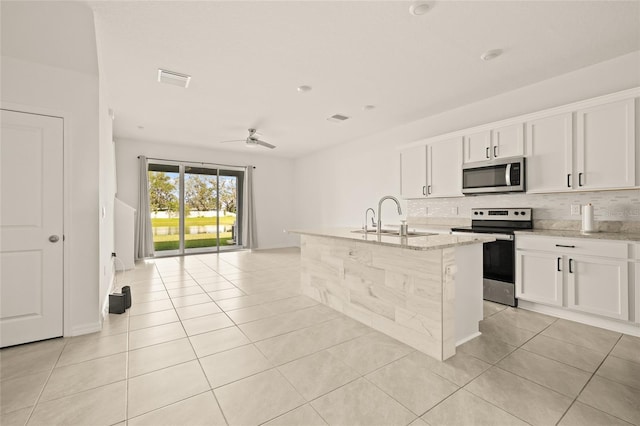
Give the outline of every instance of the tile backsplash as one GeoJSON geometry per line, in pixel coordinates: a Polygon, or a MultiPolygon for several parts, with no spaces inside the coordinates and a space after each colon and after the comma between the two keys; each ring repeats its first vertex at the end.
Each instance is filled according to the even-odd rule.
{"type": "Polygon", "coordinates": [[[583,205],[590,203],[594,205],[595,220],[600,221],[640,221],[640,189],[629,190],[542,194],[531,194],[517,193],[493,195],[484,195],[448,198],[443,198],[408,200],[408,216],[416,218],[470,218],[472,208],[488,208],[529,207],[533,208],[533,215],[535,220],[551,220],[576,221],[581,220],[581,215],[571,215],[571,205],[583,205]]]}

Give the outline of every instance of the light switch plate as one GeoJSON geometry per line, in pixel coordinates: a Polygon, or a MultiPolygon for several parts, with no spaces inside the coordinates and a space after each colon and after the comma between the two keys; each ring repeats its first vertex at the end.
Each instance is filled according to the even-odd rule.
{"type": "Polygon", "coordinates": [[[572,204],[571,207],[571,215],[580,215],[581,213],[581,207],[580,205],[572,204]]]}

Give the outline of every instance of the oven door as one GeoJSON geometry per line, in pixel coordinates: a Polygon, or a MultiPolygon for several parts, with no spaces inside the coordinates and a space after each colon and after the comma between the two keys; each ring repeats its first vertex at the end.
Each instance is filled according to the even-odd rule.
{"type": "Polygon", "coordinates": [[[507,240],[496,240],[496,241],[483,244],[483,272],[484,278],[499,281],[510,283],[514,284],[515,266],[515,257],[514,242],[507,240]]]}
{"type": "Polygon", "coordinates": [[[515,297],[515,249],[513,240],[497,240],[483,245],[483,299],[511,306],[517,306],[517,301],[515,297]]]}
{"type": "Polygon", "coordinates": [[[509,234],[461,232],[451,232],[455,235],[467,235],[490,236],[496,238],[496,241],[483,244],[483,299],[511,306],[517,306],[517,300],[515,297],[515,251],[514,236],[509,234]]]}

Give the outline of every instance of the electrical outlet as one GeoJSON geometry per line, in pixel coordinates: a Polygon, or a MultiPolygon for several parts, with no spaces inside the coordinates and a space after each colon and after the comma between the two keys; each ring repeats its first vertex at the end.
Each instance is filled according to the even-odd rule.
{"type": "Polygon", "coordinates": [[[581,213],[581,207],[580,205],[572,204],[571,207],[571,215],[580,215],[581,213]]]}
{"type": "Polygon", "coordinates": [[[451,207],[451,214],[454,215],[458,215],[458,208],[457,206],[455,207],[451,207]]]}

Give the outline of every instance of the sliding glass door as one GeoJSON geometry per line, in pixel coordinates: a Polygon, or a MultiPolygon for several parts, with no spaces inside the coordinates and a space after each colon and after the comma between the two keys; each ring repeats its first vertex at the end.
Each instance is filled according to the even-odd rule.
{"type": "Polygon", "coordinates": [[[217,167],[213,165],[167,162],[149,162],[149,176],[151,216],[156,256],[196,253],[236,249],[240,248],[242,243],[242,197],[244,172],[244,168],[217,167]]]}
{"type": "Polygon", "coordinates": [[[180,166],[171,164],[150,164],[148,172],[150,211],[155,253],[165,255],[175,255],[181,252],[180,241],[180,211],[180,166]]]}

